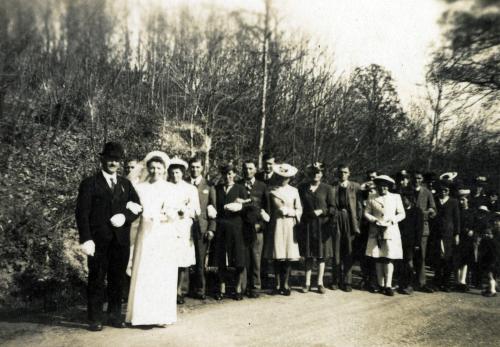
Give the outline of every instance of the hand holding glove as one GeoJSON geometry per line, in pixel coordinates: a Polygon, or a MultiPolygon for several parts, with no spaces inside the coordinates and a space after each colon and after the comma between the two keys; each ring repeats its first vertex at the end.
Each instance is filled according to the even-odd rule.
{"type": "Polygon", "coordinates": [[[209,219],[215,219],[217,216],[217,212],[213,205],[208,205],[207,208],[207,214],[209,219]]]}
{"type": "Polygon", "coordinates": [[[95,252],[95,243],[91,240],[89,240],[80,245],[80,247],[84,253],[88,256],[94,256],[95,252]]]}
{"type": "Polygon", "coordinates": [[[238,212],[242,210],[242,204],[237,202],[232,202],[234,203],[231,203],[224,205],[224,209],[229,211],[232,212],[238,212]]]}
{"type": "Polygon", "coordinates": [[[207,231],[204,235],[206,239],[210,241],[211,240],[214,238],[214,234],[213,231],[209,231],[211,230],[207,231]]]}
{"type": "Polygon", "coordinates": [[[126,219],[125,215],[120,213],[121,214],[116,214],[111,217],[110,221],[113,227],[120,227],[124,225],[126,220],[126,219]]]}
{"type": "Polygon", "coordinates": [[[126,209],[130,210],[133,214],[137,215],[142,212],[142,207],[141,205],[131,201],[129,201],[128,203],[127,201],[126,209]]]}
{"type": "Polygon", "coordinates": [[[261,209],[260,211],[260,215],[263,221],[268,222],[270,221],[270,217],[268,213],[265,210],[261,209]]]}
{"type": "Polygon", "coordinates": [[[324,212],[320,209],[316,209],[315,211],[314,209],[314,213],[316,217],[318,217],[322,215],[323,213],[324,212]]]}

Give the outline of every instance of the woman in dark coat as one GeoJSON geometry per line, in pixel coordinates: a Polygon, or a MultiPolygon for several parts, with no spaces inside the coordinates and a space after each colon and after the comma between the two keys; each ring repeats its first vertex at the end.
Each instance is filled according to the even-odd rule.
{"type": "Polygon", "coordinates": [[[309,181],[300,184],[298,188],[303,210],[299,238],[300,253],[306,260],[304,293],[310,290],[312,270],[314,259],[318,260],[318,292],[322,294],[325,293],[323,281],[325,266],[325,260],[333,257],[333,230],[332,219],[335,209],[335,201],[332,187],[321,182],[324,169],[322,163],[316,163],[307,167],[306,172],[309,181]]]}
{"type": "Polygon", "coordinates": [[[439,183],[438,192],[438,198],[436,201],[437,214],[434,221],[434,242],[433,247],[436,269],[435,275],[436,283],[442,291],[450,292],[450,281],[453,270],[453,248],[458,245],[460,232],[460,218],[459,205],[457,200],[449,196],[450,192],[450,184],[445,181],[439,183]]]}
{"type": "Polygon", "coordinates": [[[248,196],[247,192],[244,186],[235,183],[236,171],[232,165],[226,165],[220,168],[223,183],[216,186],[216,204],[217,216],[216,221],[215,250],[219,272],[220,288],[214,299],[221,300],[225,292],[225,278],[227,274],[227,266],[235,267],[236,272],[236,282],[234,300],[242,300],[242,284],[245,265],[246,267],[245,245],[243,231],[243,225],[242,214],[243,204],[247,202],[248,196]]]}
{"type": "Polygon", "coordinates": [[[473,266],[475,260],[474,253],[474,236],[475,222],[474,224],[475,217],[473,211],[469,207],[468,196],[471,190],[461,189],[458,190],[460,209],[460,225],[461,227],[459,244],[456,250],[455,258],[457,269],[457,289],[464,292],[468,291],[467,278],[468,269],[473,266]]]}
{"type": "Polygon", "coordinates": [[[410,295],[413,291],[412,285],[414,278],[414,261],[415,249],[420,247],[423,227],[423,211],[416,207],[416,201],[414,191],[406,190],[402,192],[402,200],[406,215],[405,219],[398,223],[401,235],[403,253],[403,257],[400,274],[399,289],[402,294],[410,295]]]}

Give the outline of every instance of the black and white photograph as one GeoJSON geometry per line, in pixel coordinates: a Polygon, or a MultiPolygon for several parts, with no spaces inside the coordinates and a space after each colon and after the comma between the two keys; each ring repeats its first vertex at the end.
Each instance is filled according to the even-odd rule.
{"type": "Polygon", "coordinates": [[[499,346],[500,336],[500,121],[500,0],[0,0],[0,347],[152,346],[193,347],[221,346],[250,347],[499,346]]]}

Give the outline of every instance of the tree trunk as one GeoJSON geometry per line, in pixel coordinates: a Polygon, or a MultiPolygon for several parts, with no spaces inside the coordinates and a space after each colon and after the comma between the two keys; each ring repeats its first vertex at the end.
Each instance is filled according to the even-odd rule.
{"type": "Polygon", "coordinates": [[[265,0],[265,19],[263,51],[262,55],[263,71],[262,97],[261,114],[261,122],[259,136],[259,147],[258,164],[259,168],[262,168],[263,155],[264,151],[265,125],[266,127],[266,102],[267,94],[268,72],[268,58],[269,36],[269,20],[270,4],[270,0],[265,0]]]}

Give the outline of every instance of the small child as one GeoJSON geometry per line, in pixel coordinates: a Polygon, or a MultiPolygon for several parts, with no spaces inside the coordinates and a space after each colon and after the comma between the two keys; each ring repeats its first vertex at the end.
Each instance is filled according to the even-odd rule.
{"type": "Polygon", "coordinates": [[[423,212],[414,206],[416,205],[414,194],[411,192],[402,192],[402,200],[405,210],[406,218],[399,223],[399,227],[401,235],[403,254],[403,259],[401,265],[399,288],[399,292],[402,294],[410,295],[413,291],[412,283],[414,279],[414,254],[416,249],[420,246],[423,227],[423,212]]]}
{"type": "Polygon", "coordinates": [[[496,297],[496,277],[500,272],[500,212],[496,212],[493,218],[493,220],[483,233],[481,241],[479,245],[479,265],[482,274],[486,274],[488,279],[488,288],[481,293],[487,297],[496,297]]]}

